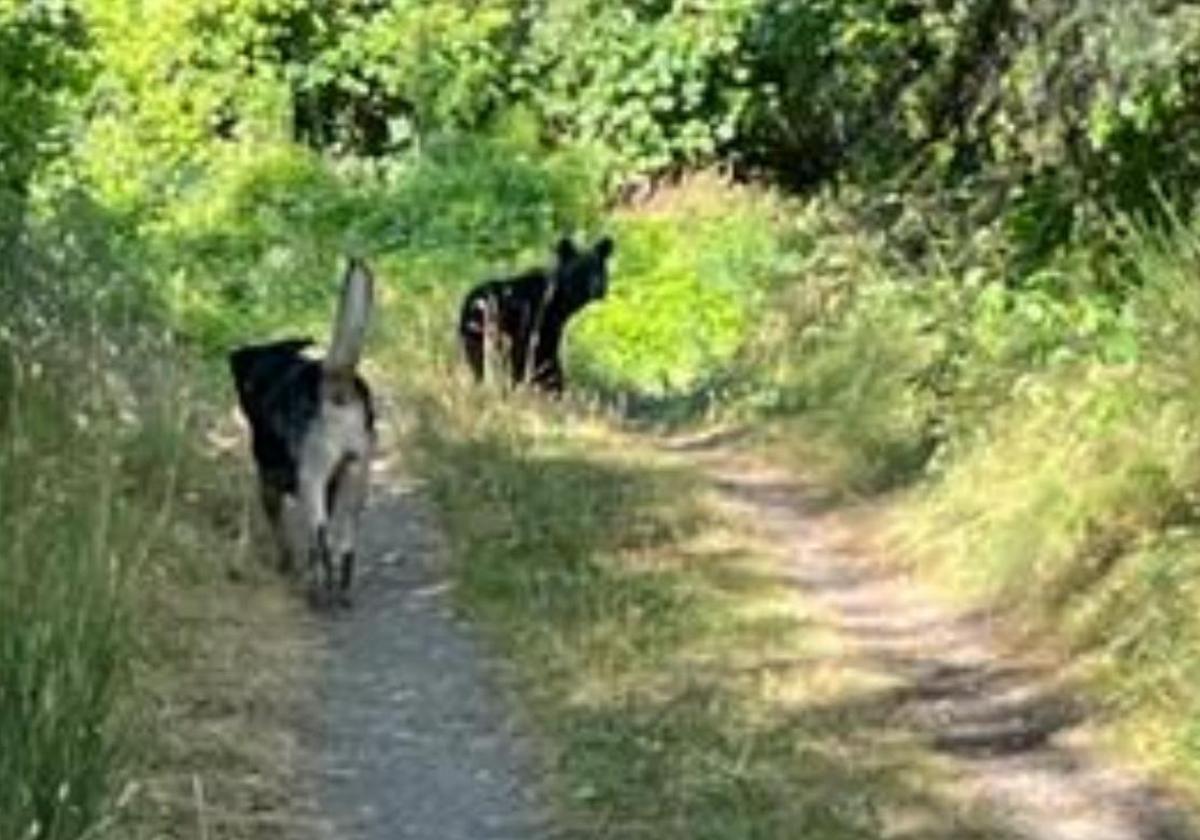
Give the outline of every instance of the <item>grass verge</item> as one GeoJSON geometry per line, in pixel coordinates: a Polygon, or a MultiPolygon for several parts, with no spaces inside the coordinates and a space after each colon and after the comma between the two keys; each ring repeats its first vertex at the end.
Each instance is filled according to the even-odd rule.
{"type": "Polygon", "coordinates": [[[986,824],[965,819],[934,792],[937,769],[918,758],[912,744],[885,736],[873,711],[855,700],[869,693],[823,618],[788,580],[785,552],[716,502],[709,482],[684,460],[641,438],[624,435],[598,415],[574,407],[528,404],[522,396],[463,391],[445,383],[409,398],[418,407],[409,442],[415,468],[428,482],[451,539],[461,602],[515,664],[515,687],[532,711],[545,756],[551,793],[568,836],[642,838],[878,838],[903,815],[927,826],[954,826],[955,837],[990,837],[986,824]]]}
{"type": "Polygon", "coordinates": [[[988,434],[935,481],[898,497],[887,519],[887,537],[926,577],[958,599],[998,608],[1009,616],[1017,633],[1061,656],[1086,682],[1104,714],[1097,728],[1110,746],[1200,795],[1200,749],[1195,723],[1200,712],[1197,604],[1200,548],[1193,497],[1196,444],[1189,423],[1191,396],[1161,391],[1150,368],[1093,366],[1048,377],[998,415],[988,434]]]}
{"type": "Polygon", "coordinates": [[[757,427],[774,427],[777,447],[804,471],[852,493],[907,488],[883,499],[891,549],[951,596],[968,604],[1005,612],[1025,642],[1058,654],[1077,673],[1105,714],[1094,726],[1115,751],[1138,760],[1196,795],[1200,788],[1200,747],[1195,722],[1200,712],[1197,604],[1198,506],[1195,370],[1200,369],[1200,300],[1193,283],[1200,252],[1195,232],[1182,225],[1167,235],[1133,234],[1113,238],[1121,246],[1106,269],[1070,262],[1014,291],[985,286],[942,293],[936,277],[923,285],[895,282],[903,270],[878,266],[881,275],[850,295],[852,303],[821,310],[822,276],[793,293],[795,306],[783,316],[804,353],[777,350],[778,370],[762,377],[779,385],[757,427]],[[1135,289],[1124,302],[1099,303],[1095,289],[1115,264],[1135,289]],[[916,454],[911,461],[889,458],[889,451],[916,454]]]}
{"type": "MultiPolygon", "coordinates": [[[[101,300],[105,284],[90,285],[62,249],[48,248],[7,267],[22,280],[0,292],[7,316],[0,328],[0,533],[5,534],[0,577],[0,800],[0,837],[28,840],[173,837],[300,838],[295,815],[303,814],[297,734],[303,713],[301,687],[312,662],[298,608],[251,548],[249,474],[223,452],[214,434],[229,398],[224,389],[182,358],[182,351],[138,309],[136,318],[122,319],[123,306],[101,300]]],[[[129,279],[112,275],[110,285],[129,279]]]]}

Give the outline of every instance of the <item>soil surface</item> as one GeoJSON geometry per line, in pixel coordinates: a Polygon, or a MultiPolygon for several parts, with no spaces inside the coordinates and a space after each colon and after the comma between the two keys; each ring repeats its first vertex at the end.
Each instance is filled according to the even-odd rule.
{"type": "Polygon", "coordinates": [[[361,550],[362,572],[355,586],[355,604],[329,617],[329,645],[322,691],[318,765],[318,794],[332,840],[535,840],[549,836],[538,798],[528,746],[515,725],[497,678],[499,665],[489,660],[470,628],[456,614],[451,605],[445,547],[422,499],[411,487],[393,484],[375,488],[365,518],[361,550]]]}
{"type": "MultiPolygon", "coordinates": [[[[987,616],[954,609],[911,578],[847,545],[843,526],[815,494],[789,475],[732,457],[721,443],[702,440],[676,443],[671,448],[703,466],[724,502],[784,546],[789,580],[828,615],[845,643],[846,664],[886,687],[857,699],[853,718],[883,738],[893,732],[914,740],[954,780],[941,795],[960,804],[960,813],[987,811],[993,834],[1031,840],[1188,840],[1199,837],[1194,819],[1146,781],[1101,759],[1087,744],[1088,706],[1052,665],[1018,655],[1001,645],[987,616]]],[[[896,826],[887,837],[962,837],[948,826],[896,826]]]]}
{"type": "MultiPolygon", "coordinates": [[[[938,792],[964,814],[986,811],[990,828],[983,834],[955,825],[906,824],[901,814],[883,837],[928,840],[984,836],[1038,840],[1192,840],[1200,837],[1191,816],[1145,780],[1104,760],[1087,744],[1088,707],[1054,667],[1001,646],[986,616],[960,612],[911,579],[844,546],[839,525],[797,479],[732,456],[723,442],[675,441],[668,448],[704,470],[729,511],[748,519],[785,549],[787,579],[822,609],[846,644],[839,656],[883,688],[857,698],[853,719],[884,737],[896,732],[916,742],[932,761],[948,768],[949,789],[938,792]]],[[[326,660],[318,754],[318,797],[332,840],[537,840],[554,836],[539,793],[529,750],[496,679],[498,668],[451,606],[445,546],[423,500],[412,488],[391,482],[375,490],[366,518],[355,606],[329,618],[329,654],[326,660]]]]}

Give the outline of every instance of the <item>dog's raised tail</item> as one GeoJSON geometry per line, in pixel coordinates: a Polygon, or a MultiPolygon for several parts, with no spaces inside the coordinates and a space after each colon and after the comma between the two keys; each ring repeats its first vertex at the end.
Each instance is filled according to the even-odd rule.
{"type": "Polygon", "coordinates": [[[373,276],[362,259],[351,257],[348,262],[344,277],[329,349],[324,362],[326,373],[333,375],[350,375],[356,369],[364,347],[367,329],[373,307],[374,285],[373,276]]]}

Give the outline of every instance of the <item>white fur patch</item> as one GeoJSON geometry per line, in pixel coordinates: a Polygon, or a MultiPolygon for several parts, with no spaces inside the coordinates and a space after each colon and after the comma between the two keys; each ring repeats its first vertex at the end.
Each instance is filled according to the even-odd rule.
{"type": "Polygon", "coordinates": [[[316,528],[328,522],[329,512],[326,508],[326,489],[337,471],[347,459],[360,461],[365,465],[370,459],[373,442],[367,427],[366,407],[357,399],[341,405],[323,401],[320,410],[304,437],[299,455],[299,493],[310,527],[316,528]]]}

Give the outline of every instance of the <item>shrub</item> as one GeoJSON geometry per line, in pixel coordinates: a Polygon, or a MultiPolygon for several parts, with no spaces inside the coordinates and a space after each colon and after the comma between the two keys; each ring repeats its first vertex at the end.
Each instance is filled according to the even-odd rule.
{"type": "Polygon", "coordinates": [[[701,388],[728,364],[753,327],[753,316],[760,311],[766,290],[778,272],[785,251],[774,198],[751,189],[736,190],[712,178],[697,177],[661,193],[651,205],[620,215],[616,220],[618,251],[608,298],[585,311],[573,333],[570,347],[593,383],[607,390],[642,396],[679,396],[701,388]]]}
{"type": "Polygon", "coordinates": [[[760,0],[707,0],[703,3],[581,2],[551,4],[529,21],[526,44],[516,64],[513,91],[520,101],[528,101],[545,124],[547,132],[556,139],[599,143],[613,152],[618,177],[654,174],[671,169],[707,164],[734,151],[742,119],[756,90],[744,51],[743,35],[753,20],[760,0]]]}
{"type": "Polygon", "coordinates": [[[37,171],[48,159],[67,152],[69,134],[65,129],[72,116],[71,111],[88,78],[88,70],[84,48],[85,32],[78,14],[66,4],[34,4],[4,0],[0,5],[0,191],[23,196],[37,171]]]}

